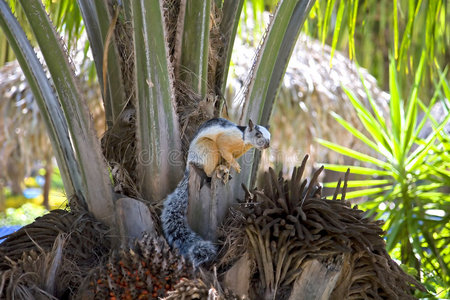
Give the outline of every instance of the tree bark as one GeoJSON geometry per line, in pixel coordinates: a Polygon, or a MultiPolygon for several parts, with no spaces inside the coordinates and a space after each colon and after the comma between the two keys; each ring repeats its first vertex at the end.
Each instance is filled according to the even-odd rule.
{"type": "Polygon", "coordinates": [[[302,265],[303,270],[294,283],[292,291],[289,300],[293,300],[306,299],[310,300],[319,299],[324,300],[329,299],[331,294],[335,287],[342,270],[342,256],[339,256],[330,263],[322,262],[316,259],[310,260],[306,262],[302,265]]]}
{"type": "Polygon", "coordinates": [[[188,222],[191,228],[205,239],[215,242],[217,241],[217,229],[222,223],[231,205],[235,203],[236,200],[226,196],[230,194],[232,187],[229,183],[224,183],[218,171],[214,172],[210,183],[207,182],[206,177],[202,176],[201,171],[192,166],[189,181],[189,200],[187,216],[188,216],[188,222]]]}
{"type": "Polygon", "coordinates": [[[226,273],[224,277],[223,282],[224,286],[232,291],[242,298],[248,299],[249,291],[250,287],[251,265],[250,257],[247,251],[226,273]]]}
{"type": "Polygon", "coordinates": [[[119,231],[121,244],[125,248],[133,248],[133,242],[135,239],[142,238],[143,234],[147,233],[151,235],[156,235],[155,228],[152,216],[148,207],[142,202],[132,198],[125,197],[117,200],[116,203],[116,212],[119,231]]]}

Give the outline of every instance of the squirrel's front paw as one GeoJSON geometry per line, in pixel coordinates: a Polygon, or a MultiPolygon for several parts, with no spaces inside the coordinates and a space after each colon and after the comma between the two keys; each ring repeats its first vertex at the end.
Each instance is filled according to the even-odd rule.
{"type": "Polygon", "coordinates": [[[191,261],[195,268],[205,263],[212,261],[216,256],[216,249],[214,245],[209,241],[198,241],[200,242],[194,244],[189,250],[189,257],[191,261]]]}
{"type": "Polygon", "coordinates": [[[239,173],[241,172],[241,168],[239,164],[240,163],[234,162],[232,165],[232,167],[237,171],[235,172],[239,173]]]}
{"type": "Polygon", "coordinates": [[[229,183],[227,182],[231,179],[230,170],[226,165],[219,165],[217,168],[217,173],[216,173],[218,178],[222,179],[224,183],[229,183]]]}

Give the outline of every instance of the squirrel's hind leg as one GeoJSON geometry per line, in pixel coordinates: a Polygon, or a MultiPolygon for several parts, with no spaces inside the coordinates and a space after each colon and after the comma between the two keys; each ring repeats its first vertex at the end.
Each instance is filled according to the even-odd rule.
{"type": "Polygon", "coordinates": [[[235,159],[232,153],[230,152],[221,150],[221,155],[229,165],[235,169],[237,173],[240,173],[241,169],[240,165],[239,164],[235,159]]]}
{"type": "Polygon", "coordinates": [[[195,152],[197,157],[201,158],[201,164],[204,171],[208,177],[211,177],[221,158],[220,153],[215,142],[209,139],[205,138],[198,141],[196,147],[195,152]]]}

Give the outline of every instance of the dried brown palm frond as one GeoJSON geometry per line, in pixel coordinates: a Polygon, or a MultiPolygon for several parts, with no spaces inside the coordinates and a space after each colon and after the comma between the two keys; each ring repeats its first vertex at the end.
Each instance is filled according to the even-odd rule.
{"type": "Polygon", "coordinates": [[[173,290],[182,278],[193,278],[193,268],[177,253],[172,251],[164,239],[160,237],[156,238],[147,235],[136,242],[134,250],[121,250],[110,255],[107,263],[99,266],[91,272],[84,282],[79,297],[89,297],[89,299],[105,299],[108,297],[115,297],[118,299],[133,299],[150,298],[155,299],[166,296],[168,291],[173,290]]]}
{"type": "Polygon", "coordinates": [[[67,234],[59,234],[54,241],[53,247],[49,250],[40,249],[36,250],[24,251],[21,256],[17,261],[8,261],[9,268],[0,272],[1,281],[0,290],[0,297],[8,299],[60,299],[64,296],[68,296],[72,291],[72,289],[76,290],[82,278],[82,271],[70,260],[63,254],[68,236],[67,234]]]}
{"type": "MultiPolygon", "coordinates": [[[[342,156],[337,154],[322,147],[315,142],[314,138],[322,138],[365,153],[371,153],[375,152],[336,123],[330,112],[334,112],[342,116],[356,128],[364,132],[363,128],[342,87],[347,87],[355,93],[363,103],[370,107],[367,97],[357,71],[356,65],[341,53],[336,51],[333,60],[332,68],[330,68],[330,56],[331,48],[305,35],[301,35],[294,50],[274,106],[270,123],[272,128],[276,128],[276,134],[272,134],[271,150],[263,153],[262,161],[263,167],[283,165],[283,173],[288,176],[292,171],[293,167],[299,164],[304,154],[308,152],[314,162],[343,163],[342,156]]],[[[241,107],[236,103],[231,103],[231,99],[239,99],[243,96],[238,94],[250,68],[255,49],[236,39],[233,55],[234,69],[230,74],[227,95],[229,103],[228,107],[234,107],[231,113],[239,114],[241,107]]],[[[361,74],[367,87],[380,109],[380,113],[386,115],[388,111],[388,105],[389,95],[379,88],[374,77],[369,74],[366,70],[361,68],[361,74]]],[[[307,175],[311,168],[307,165],[307,175]]]]}
{"type": "Polygon", "coordinates": [[[340,270],[338,282],[331,294],[332,299],[347,299],[352,296],[361,299],[375,295],[381,298],[392,298],[413,299],[414,289],[424,289],[417,281],[402,271],[386,252],[381,226],[383,222],[367,218],[363,212],[345,201],[346,179],[342,191],[341,199],[338,199],[340,183],[331,201],[321,197],[321,187],[316,183],[322,168],[315,172],[311,180],[302,180],[308,156],[306,156],[299,168],[294,168],[291,180],[284,180],[281,174],[277,176],[272,168],[264,174],[264,188],[247,191],[246,201],[233,210],[229,222],[224,229],[226,238],[225,245],[227,250],[220,263],[220,267],[225,269],[247,252],[256,267],[252,269],[250,295],[257,298],[265,297],[285,299],[291,294],[294,282],[301,276],[309,261],[316,260],[326,265],[331,263],[340,270]]]}
{"type": "MultiPolygon", "coordinates": [[[[133,37],[132,24],[126,19],[124,10],[122,9],[118,11],[119,16],[114,28],[115,41],[117,48],[117,52],[120,58],[121,74],[124,83],[125,97],[120,105],[123,109],[134,107],[134,103],[136,95],[134,73],[134,60],[133,37]]],[[[109,7],[113,16],[117,8],[114,3],[116,1],[108,1],[109,7]]],[[[112,120],[114,125],[116,120],[112,120]]]]}
{"type": "Polygon", "coordinates": [[[175,57],[175,45],[178,44],[174,41],[177,39],[178,17],[182,8],[181,5],[181,0],[165,0],[162,2],[163,8],[163,12],[166,30],[166,35],[168,43],[170,47],[168,50],[170,57],[171,62],[174,63],[175,57]]]}
{"type": "Polygon", "coordinates": [[[116,192],[132,197],[140,197],[139,192],[135,184],[137,181],[136,167],[137,163],[136,144],[136,116],[134,106],[126,109],[120,114],[119,119],[115,121],[114,125],[106,131],[101,140],[101,142],[103,153],[109,164],[114,182],[114,188],[116,192]]]}
{"type": "Polygon", "coordinates": [[[64,254],[69,259],[73,261],[81,268],[87,268],[97,263],[99,259],[109,251],[110,245],[108,237],[108,229],[101,223],[85,212],[71,212],[59,209],[54,210],[43,216],[38,218],[32,223],[21,228],[17,231],[7,236],[5,240],[0,245],[0,270],[6,270],[10,268],[10,262],[21,260],[22,253],[33,251],[37,252],[42,251],[46,252],[51,250],[57,237],[61,234],[67,234],[67,238],[64,244],[64,254]]]}

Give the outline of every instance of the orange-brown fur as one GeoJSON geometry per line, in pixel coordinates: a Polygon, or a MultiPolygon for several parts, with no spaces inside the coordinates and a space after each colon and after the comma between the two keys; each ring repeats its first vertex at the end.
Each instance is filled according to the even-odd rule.
{"type": "Polygon", "coordinates": [[[246,152],[253,147],[251,144],[245,144],[240,131],[236,130],[237,131],[228,131],[202,137],[196,141],[195,149],[197,154],[204,158],[204,164],[203,168],[207,176],[211,177],[215,169],[222,161],[222,159],[239,173],[241,169],[236,159],[243,155],[246,152]]]}

